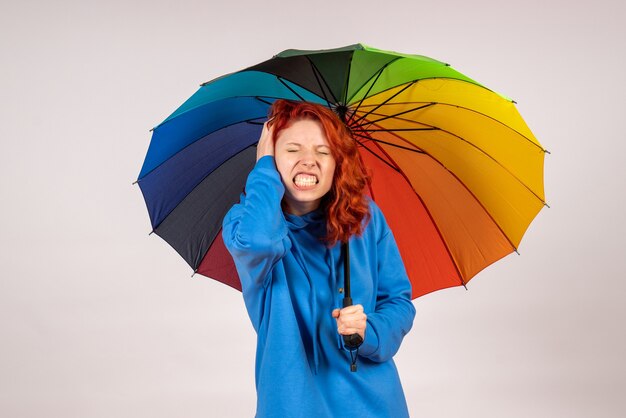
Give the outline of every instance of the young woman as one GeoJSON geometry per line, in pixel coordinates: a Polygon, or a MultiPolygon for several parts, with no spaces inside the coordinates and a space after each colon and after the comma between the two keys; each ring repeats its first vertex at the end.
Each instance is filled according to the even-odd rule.
{"type": "Polygon", "coordinates": [[[258,335],[256,361],[257,417],[408,417],[406,403],[393,358],[404,336],[411,328],[415,312],[410,298],[411,287],[393,237],[380,210],[366,194],[368,177],[350,133],[337,116],[325,107],[309,103],[279,100],[273,104],[268,122],[264,125],[257,151],[257,163],[248,178],[240,203],[232,207],[223,222],[223,239],[234,259],[241,280],[244,299],[251,321],[258,335]],[[349,242],[353,306],[342,308],[344,261],[341,254],[341,242],[349,242]],[[346,350],[341,336],[357,334],[364,340],[357,351],[346,350]],[[350,372],[351,356],[358,358],[358,373],[350,372]]]}

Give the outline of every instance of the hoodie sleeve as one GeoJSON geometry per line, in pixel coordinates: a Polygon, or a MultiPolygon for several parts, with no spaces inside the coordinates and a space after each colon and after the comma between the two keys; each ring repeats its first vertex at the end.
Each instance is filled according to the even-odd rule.
{"type": "Polygon", "coordinates": [[[270,278],[272,268],[278,260],[283,257],[290,247],[290,242],[287,237],[287,227],[281,207],[281,201],[284,194],[284,187],[275,166],[274,158],[270,156],[265,156],[258,161],[248,177],[245,188],[245,194],[241,195],[240,203],[233,206],[224,218],[222,235],[226,247],[233,257],[241,281],[244,294],[260,286],[266,287],[270,278]]]}
{"type": "Polygon", "coordinates": [[[359,351],[360,355],[376,362],[383,362],[389,360],[395,355],[399,348],[404,336],[408,333],[412,326],[415,314],[415,309],[411,299],[411,285],[393,235],[381,215],[384,231],[377,245],[377,254],[378,284],[375,311],[367,314],[367,325],[364,342],[359,351]]]}

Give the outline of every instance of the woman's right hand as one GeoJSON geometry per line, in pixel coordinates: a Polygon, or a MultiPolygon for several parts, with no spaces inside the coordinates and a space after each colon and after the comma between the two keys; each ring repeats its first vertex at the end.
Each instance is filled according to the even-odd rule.
{"type": "Polygon", "coordinates": [[[274,156],[274,143],[272,130],[270,126],[271,119],[264,123],[262,131],[257,147],[257,155],[256,159],[257,161],[263,157],[269,155],[274,156]]]}

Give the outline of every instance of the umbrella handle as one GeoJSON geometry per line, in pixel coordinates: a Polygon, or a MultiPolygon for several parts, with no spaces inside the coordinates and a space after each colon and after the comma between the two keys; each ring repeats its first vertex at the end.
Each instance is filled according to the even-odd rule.
{"type": "MultiPolygon", "coordinates": [[[[355,333],[350,335],[343,335],[344,347],[349,350],[354,350],[358,348],[363,342],[363,338],[359,334],[355,333]]],[[[352,301],[351,297],[344,297],[343,302],[343,307],[352,306],[352,301]]]]}
{"type": "MultiPolygon", "coordinates": [[[[344,290],[345,292],[343,300],[343,306],[344,308],[352,305],[351,291],[350,286],[350,259],[349,246],[348,242],[343,242],[341,248],[341,250],[344,261],[344,290]]],[[[363,338],[357,333],[349,335],[343,335],[343,339],[345,348],[352,351],[358,348],[363,342],[363,338]]]]}

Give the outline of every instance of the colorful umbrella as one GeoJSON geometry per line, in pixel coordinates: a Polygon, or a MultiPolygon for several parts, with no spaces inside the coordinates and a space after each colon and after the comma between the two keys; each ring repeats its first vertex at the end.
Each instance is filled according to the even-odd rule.
{"type": "Polygon", "coordinates": [[[255,146],[271,103],[279,98],[320,103],[332,108],[351,129],[364,161],[373,174],[369,193],[384,213],[394,234],[413,286],[413,298],[446,287],[464,285],[482,269],[517,249],[521,239],[532,220],[544,205],[543,164],[545,152],[517,111],[513,101],[492,91],[441,62],[422,56],[384,51],[359,44],[337,49],[314,51],[287,50],[264,62],[206,83],[171,115],[153,130],[152,138],[138,181],[146,202],[154,232],[170,244],[196,272],[240,289],[240,283],[233,262],[220,237],[221,221],[230,207],[237,202],[248,174],[255,162],[255,146]]]}

